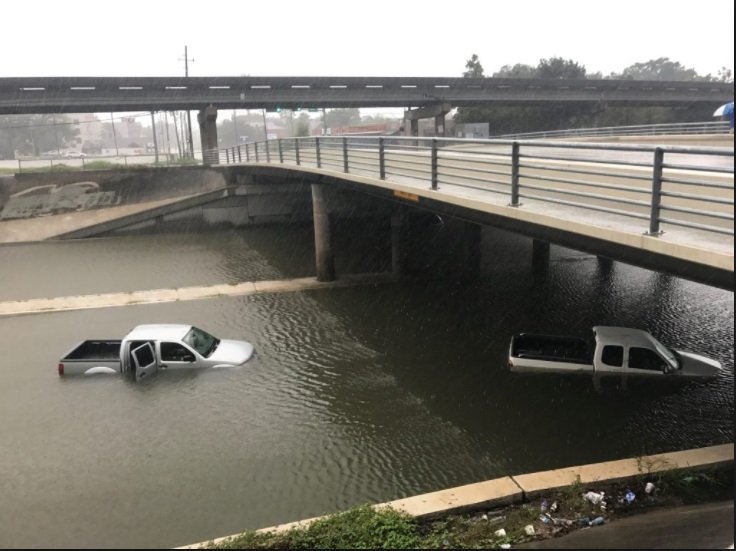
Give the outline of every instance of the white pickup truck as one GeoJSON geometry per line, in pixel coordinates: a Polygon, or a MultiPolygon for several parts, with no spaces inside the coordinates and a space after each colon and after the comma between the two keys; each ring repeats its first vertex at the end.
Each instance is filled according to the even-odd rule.
{"type": "Polygon", "coordinates": [[[722,369],[720,362],[697,354],[668,348],[644,330],[623,327],[595,326],[593,330],[594,338],[590,341],[579,337],[557,336],[523,333],[512,336],[509,350],[508,367],[512,372],[532,373],[593,374],[596,388],[600,386],[600,378],[606,376],[634,377],[667,378],[671,380],[704,379],[716,377],[722,369]]]}
{"type": "Polygon", "coordinates": [[[245,341],[219,339],[203,330],[191,325],[177,324],[148,324],[135,327],[121,340],[87,340],[77,344],[62,357],[58,364],[58,372],[59,376],[78,374],[90,375],[104,373],[117,373],[128,374],[137,381],[150,377],[160,369],[187,369],[233,367],[242,365],[250,359],[254,350],[253,345],[245,341]]]}

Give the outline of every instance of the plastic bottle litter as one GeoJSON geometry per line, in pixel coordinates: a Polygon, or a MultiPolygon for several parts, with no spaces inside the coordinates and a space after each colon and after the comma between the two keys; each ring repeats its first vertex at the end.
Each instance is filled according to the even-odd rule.
{"type": "Polygon", "coordinates": [[[588,526],[590,522],[590,517],[585,516],[578,519],[577,520],[578,524],[586,526],[588,526]]]}
{"type": "Polygon", "coordinates": [[[583,493],[583,498],[590,502],[594,505],[596,505],[602,501],[604,497],[604,492],[598,493],[590,491],[584,494],[583,493]]]}
{"type": "Polygon", "coordinates": [[[539,518],[544,524],[549,524],[551,520],[549,516],[550,515],[544,514],[546,515],[540,515],[539,518]]]}
{"type": "Polygon", "coordinates": [[[504,537],[506,536],[506,532],[505,529],[502,528],[495,531],[494,534],[497,537],[504,537]]]}
{"type": "Polygon", "coordinates": [[[655,489],[655,485],[653,483],[649,482],[648,482],[645,487],[645,491],[647,494],[651,494],[655,489]]]}
{"type": "Polygon", "coordinates": [[[632,503],[635,499],[635,494],[630,490],[629,489],[625,495],[625,499],[627,503],[628,504],[632,503]]]}
{"type": "Polygon", "coordinates": [[[533,525],[529,524],[531,525],[526,525],[524,528],[525,533],[530,536],[534,535],[535,534],[535,530],[533,525]]]}
{"type": "Polygon", "coordinates": [[[546,499],[542,501],[540,508],[543,513],[547,511],[548,509],[548,503],[546,499]]]}
{"type": "Polygon", "coordinates": [[[589,522],[589,526],[593,526],[600,525],[604,524],[604,518],[599,516],[589,522]]]}
{"type": "Polygon", "coordinates": [[[555,512],[556,512],[558,508],[558,504],[557,501],[554,501],[550,507],[550,512],[554,513],[555,512]]]}
{"type": "Polygon", "coordinates": [[[505,549],[509,549],[511,548],[511,544],[507,543],[504,543],[500,545],[500,548],[505,549]]]}

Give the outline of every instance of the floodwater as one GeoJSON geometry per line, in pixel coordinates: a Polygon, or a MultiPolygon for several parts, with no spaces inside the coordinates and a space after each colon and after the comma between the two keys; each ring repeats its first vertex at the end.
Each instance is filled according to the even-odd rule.
{"type": "MultiPolygon", "coordinates": [[[[0,318],[0,548],[153,548],[185,545],[246,530],[326,514],[364,502],[380,502],[506,475],[733,441],[733,293],[617,263],[608,268],[592,256],[554,246],[547,277],[531,273],[531,242],[501,231],[485,230],[482,278],[471,284],[440,278],[391,284],[0,318]],[[587,335],[596,324],[645,327],[666,344],[717,358],[727,367],[720,379],[676,388],[594,392],[589,381],[517,375],[506,371],[509,336],[522,331],[587,335]],[[78,341],[90,338],[119,338],[136,323],[191,322],[221,337],[243,338],[255,344],[256,354],[241,370],[189,373],[165,372],[141,385],[114,376],[58,378],[56,361],[78,341]]],[[[0,300],[309,276],[314,274],[314,252],[309,225],[126,236],[0,247],[0,300]]],[[[337,273],[386,270],[391,263],[384,229],[335,231],[337,273]]]]}

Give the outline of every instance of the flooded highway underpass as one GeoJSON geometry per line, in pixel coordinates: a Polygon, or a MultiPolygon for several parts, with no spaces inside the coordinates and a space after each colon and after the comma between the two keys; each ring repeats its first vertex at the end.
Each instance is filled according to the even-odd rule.
{"type": "MultiPolygon", "coordinates": [[[[321,515],[366,502],[379,502],[507,475],[733,441],[733,293],[618,263],[608,267],[594,256],[553,246],[547,277],[532,273],[530,240],[487,228],[483,236],[482,278],[462,284],[443,277],[377,285],[40,314],[0,318],[0,546],[7,548],[77,548],[174,547],[246,530],[321,515]],[[727,368],[719,380],[673,388],[594,392],[591,382],[508,374],[506,360],[510,335],[520,331],[589,335],[593,325],[621,325],[647,329],[666,344],[716,358],[727,368]],[[157,322],[193,323],[223,338],[242,338],[255,344],[256,355],[240,370],[187,373],[164,372],[142,385],[118,377],[58,378],[56,362],[76,342],[92,338],[118,339],[135,324],[157,322]]],[[[312,226],[200,230],[183,233],[135,234],[76,241],[0,246],[0,301],[315,275],[312,226]]],[[[389,270],[391,250],[387,232],[347,227],[335,232],[337,274],[389,270]]]]}

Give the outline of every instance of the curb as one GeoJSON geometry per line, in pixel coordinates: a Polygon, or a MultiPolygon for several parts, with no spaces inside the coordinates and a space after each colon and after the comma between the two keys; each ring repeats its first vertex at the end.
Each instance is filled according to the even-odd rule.
{"type": "MultiPolygon", "coordinates": [[[[726,467],[734,463],[734,443],[713,446],[598,463],[503,477],[396,500],[375,505],[376,508],[389,507],[403,511],[419,519],[431,519],[447,514],[454,514],[480,508],[522,503],[543,493],[560,489],[576,481],[578,476],[583,484],[619,481],[650,473],[672,470],[712,467],[726,467]]],[[[281,532],[305,526],[328,515],[258,529],[257,532],[281,532]]],[[[174,549],[199,549],[205,546],[221,543],[240,534],[235,534],[180,547],[174,549]]]]}

